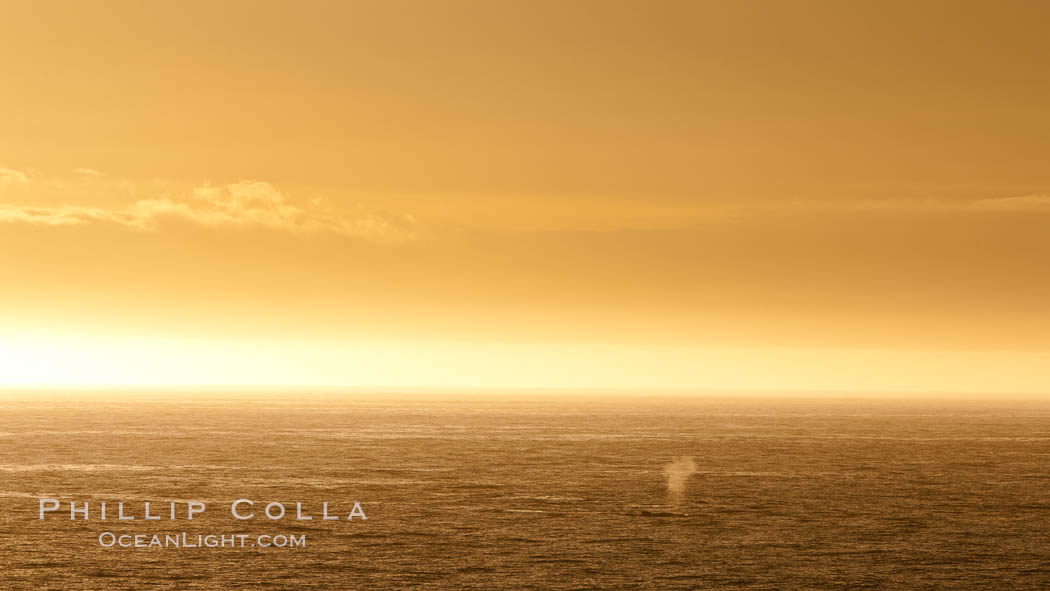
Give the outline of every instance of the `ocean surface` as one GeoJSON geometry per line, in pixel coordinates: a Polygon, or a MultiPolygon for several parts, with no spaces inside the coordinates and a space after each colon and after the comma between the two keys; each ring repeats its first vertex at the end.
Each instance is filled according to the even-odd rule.
{"type": "Polygon", "coordinates": [[[187,396],[42,399],[32,394],[0,401],[0,589],[544,589],[1049,589],[1050,578],[1050,402],[937,400],[698,398],[621,398],[506,395],[344,395],[300,393],[283,396],[187,396]],[[305,536],[306,547],[102,547],[102,534],[228,534],[305,536]],[[134,520],[98,520],[98,501],[124,501],[134,520]],[[237,498],[253,499],[254,520],[233,520],[228,505],[237,498]],[[358,501],[368,520],[321,520],[322,501],[344,519],[358,501]],[[89,521],[69,519],[68,502],[91,501],[89,521]],[[40,497],[60,499],[62,508],[38,520],[40,497]],[[261,512],[273,500],[289,510],[283,520],[269,520],[261,512]],[[207,511],[188,522],[182,502],[206,502],[207,511]],[[142,501],[152,501],[165,519],[144,522],[142,501]],[[296,501],[315,519],[294,520],[296,501]],[[177,520],[168,519],[168,502],[179,502],[177,520]]]}

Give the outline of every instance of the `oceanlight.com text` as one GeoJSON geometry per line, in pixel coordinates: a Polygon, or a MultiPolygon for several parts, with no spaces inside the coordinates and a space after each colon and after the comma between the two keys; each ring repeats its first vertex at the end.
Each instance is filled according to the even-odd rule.
{"type": "Polygon", "coordinates": [[[212,548],[306,548],[306,535],[270,534],[253,535],[249,534],[193,534],[185,532],[158,534],[140,533],[136,534],[103,532],[98,535],[98,544],[105,548],[183,549],[212,548]]]}

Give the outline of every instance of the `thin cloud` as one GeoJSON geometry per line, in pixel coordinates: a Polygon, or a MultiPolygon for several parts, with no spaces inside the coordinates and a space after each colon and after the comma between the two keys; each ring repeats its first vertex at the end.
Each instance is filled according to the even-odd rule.
{"type": "Polygon", "coordinates": [[[114,222],[133,226],[133,219],[126,215],[108,211],[103,209],[71,206],[54,207],[56,208],[0,205],[0,222],[9,223],[26,223],[35,225],[58,226],[68,226],[77,225],[88,222],[114,222]]]}
{"type": "Polygon", "coordinates": [[[29,178],[25,173],[12,169],[0,167],[0,187],[17,184],[24,185],[29,183],[29,178]]]}
{"type": "Polygon", "coordinates": [[[975,209],[993,211],[1046,211],[1050,212],[1050,196],[1044,195],[1030,195],[1026,196],[980,200],[971,205],[975,209]]]}
{"type": "Polygon", "coordinates": [[[789,205],[758,206],[737,210],[744,215],[760,215],[765,212],[802,211],[856,212],[947,212],[1000,211],[1050,211],[1050,196],[1043,194],[985,199],[973,201],[919,200],[845,200],[834,202],[797,200],[789,205]]]}
{"type": "Polygon", "coordinates": [[[167,219],[181,220],[208,227],[258,227],[294,233],[326,232],[386,243],[406,242],[415,239],[415,220],[410,216],[385,213],[371,213],[350,218],[324,212],[317,201],[305,207],[294,204],[269,183],[258,181],[242,181],[221,186],[204,185],[178,196],[164,196],[137,200],[122,209],[66,205],[47,207],[0,204],[0,222],[53,226],[72,226],[93,223],[113,223],[141,231],[155,230],[167,219]]]}

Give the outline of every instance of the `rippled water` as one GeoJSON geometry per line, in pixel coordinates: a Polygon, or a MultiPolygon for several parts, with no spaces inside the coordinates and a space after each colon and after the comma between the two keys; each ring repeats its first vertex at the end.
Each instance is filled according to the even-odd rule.
{"type": "Polygon", "coordinates": [[[1050,403],[818,401],[703,399],[615,400],[462,396],[395,400],[374,396],[336,398],[301,395],[258,400],[230,399],[0,402],[0,589],[395,589],[591,589],[1050,588],[1050,403]],[[141,514],[141,501],[204,500],[209,509],[194,521],[72,521],[58,513],[38,521],[37,499],[128,501],[141,514]],[[102,548],[97,539],[100,532],[305,533],[306,548],[102,548]],[[359,500],[368,521],[233,520],[228,503],[242,497],[264,502],[302,503],[317,515],[324,500],[344,514],[359,500]],[[696,467],[679,496],[669,494],[664,467],[680,456],[693,457],[696,467]]]}

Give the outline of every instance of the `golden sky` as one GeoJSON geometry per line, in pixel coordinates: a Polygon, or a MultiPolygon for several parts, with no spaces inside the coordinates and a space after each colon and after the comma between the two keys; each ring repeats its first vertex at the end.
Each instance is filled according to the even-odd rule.
{"type": "Polygon", "coordinates": [[[266,2],[0,2],[0,385],[194,384],[1017,391],[1050,393],[1050,54],[1044,48],[1050,4],[1039,2],[266,2]]]}

